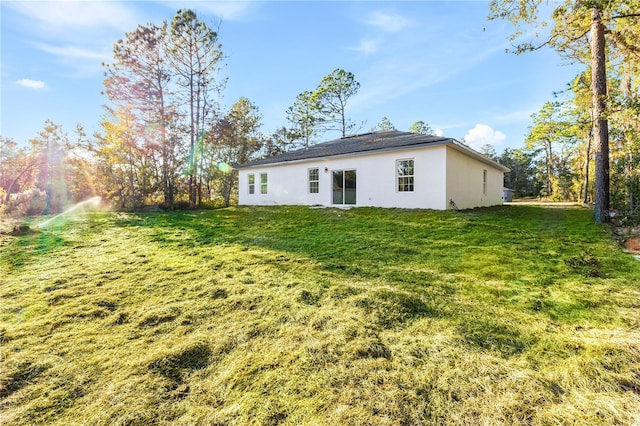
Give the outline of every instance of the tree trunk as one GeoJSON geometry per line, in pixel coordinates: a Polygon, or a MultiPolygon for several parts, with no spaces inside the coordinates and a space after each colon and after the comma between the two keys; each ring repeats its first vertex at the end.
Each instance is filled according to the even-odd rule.
{"type": "Polygon", "coordinates": [[[546,162],[546,181],[547,197],[550,197],[553,193],[551,180],[552,172],[552,149],[550,140],[545,142],[546,162]]]}
{"type": "Polygon", "coordinates": [[[5,195],[4,204],[8,204],[14,186],[19,179],[30,169],[36,164],[38,160],[35,160],[20,172],[16,178],[12,180],[8,187],[7,191],[5,195]]]}
{"type": "Polygon", "coordinates": [[[129,183],[130,189],[131,205],[134,210],[136,207],[136,199],[135,180],[134,169],[135,165],[133,160],[133,156],[131,147],[129,147],[129,183]]]}
{"type": "Polygon", "coordinates": [[[192,57],[190,57],[191,63],[189,78],[189,97],[190,119],[190,146],[189,165],[190,169],[189,176],[189,199],[190,207],[195,207],[196,203],[196,151],[195,147],[196,143],[196,134],[195,136],[196,128],[194,107],[194,77],[193,75],[194,71],[192,61],[192,57]]]}
{"type": "Polygon", "coordinates": [[[602,10],[594,7],[591,18],[591,32],[592,98],[594,117],[594,146],[595,168],[595,224],[606,223],[610,221],[609,208],[610,210],[609,163],[608,121],[605,115],[607,90],[606,83],[605,38],[604,26],[602,22],[602,10]]]}
{"type": "Polygon", "coordinates": [[[162,167],[161,171],[162,175],[161,179],[164,198],[164,204],[167,206],[172,206],[174,202],[170,180],[169,163],[169,152],[168,125],[167,114],[165,108],[164,90],[163,89],[161,76],[158,72],[156,75],[156,84],[159,90],[158,102],[161,127],[161,143],[162,167]]]}
{"type": "Polygon", "coordinates": [[[625,172],[626,176],[625,179],[625,184],[627,196],[629,204],[630,213],[633,214],[635,207],[635,200],[633,188],[633,184],[635,180],[634,176],[634,172],[631,165],[633,164],[633,156],[630,149],[627,155],[627,164],[625,168],[625,172]]]}
{"type": "Polygon", "coordinates": [[[341,118],[342,136],[343,138],[346,137],[346,124],[345,111],[345,107],[344,102],[340,101],[341,107],[341,118]]]}
{"type": "Polygon", "coordinates": [[[589,192],[590,165],[591,149],[593,134],[593,128],[589,133],[586,149],[585,162],[585,177],[584,181],[583,204],[587,204],[589,200],[588,198],[589,192]]]}

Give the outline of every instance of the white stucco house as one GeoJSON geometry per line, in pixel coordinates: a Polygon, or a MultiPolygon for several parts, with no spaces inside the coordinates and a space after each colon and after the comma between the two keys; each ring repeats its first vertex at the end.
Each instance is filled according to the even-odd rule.
{"type": "Polygon", "coordinates": [[[332,140],[306,148],[239,165],[239,205],[313,205],[341,207],[348,206],[367,206],[393,208],[414,208],[444,210],[452,208],[465,209],[503,204],[503,176],[509,169],[454,139],[392,130],[375,132],[332,140]]]}

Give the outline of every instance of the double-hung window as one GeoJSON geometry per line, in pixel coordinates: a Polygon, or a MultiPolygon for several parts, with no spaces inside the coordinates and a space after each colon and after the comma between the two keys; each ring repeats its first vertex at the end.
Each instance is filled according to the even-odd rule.
{"type": "Polygon", "coordinates": [[[268,188],[268,182],[267,173],[261,173],[260,176],[260,188],[261,194],[267,194],[268,188]]]}
{"type": "Polygon", "coordinates": [[[405,159],[396,161],[396,166],[397,188],[398,192],[414,192],[414,159],[405,159]]]}
{"type": "Polygon", "coordinates": [[[251,194],[255,194],[255,175],[253,174],[248,174],[248,193],[251,194]]]}
{"type": "Polygon", "coordinates": [[[308,189],[309,193],[319,193],[319,169],[317,168],[310,168],[312,169],[308,169],[308,189]]]}

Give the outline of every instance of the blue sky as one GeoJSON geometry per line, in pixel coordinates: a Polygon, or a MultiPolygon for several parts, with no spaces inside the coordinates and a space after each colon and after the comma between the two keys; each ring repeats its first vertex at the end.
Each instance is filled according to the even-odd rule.
{"type": "MultiPolygon", "coordinates": [[[[22,143],[37,135],[46,119],[51,119],[71,134],[79,122],[91,133],[97,130],[107,98],[101,95],[103,75],[101,62],[110,62],[113,43],[141,23],[169,21],[179,8],[193,8],[206,23],[221,17],[220,39],[226,59],[222,76],[229,78],[221,103],[226,108],[243,95],[258,106],[263,116],[263,131],[268,134],[286,123],[285,112],[300,92],[314,89],[322,77],[337,67],[355,73],[362,90],[348,103],[347,116],[358,123],[366,121],[361,131],[368,131],[386,115],[399,130],[407,130],[414,121],[422,120],[444,135],[464,140],[476,149],[485,143],[492,143],[498,152],[508,147],[521,147],[533,114],[557,91],[563,90],[580,68],[563,63],[556,53],[548,49],[520,56],[505,53],[513,26],[503,21],[487,21],[488,1],[449,1],[395,2],[369,1],[346,2],[258,1],[220,2],[186,1],[1,1],[0,5],[1,21],[1,87],[0,134],[22,143]]],[[[338,137],[334,132],[325,138],[338,137]]]]}

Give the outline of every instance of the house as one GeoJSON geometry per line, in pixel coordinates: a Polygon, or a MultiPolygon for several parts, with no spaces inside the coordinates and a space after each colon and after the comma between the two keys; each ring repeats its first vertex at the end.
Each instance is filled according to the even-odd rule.
{"type": "Polygon", "coordinates": [[[501,204],[503,195],[503,176],[509,169],[454,139],[392,130],[375,132],[342,138],[247,163],[239,166],[239,205],[310,205],[333,206],[369,206],[393,208],[418,208],[443,210],[451,208],[464,209],[501,204]]]}

